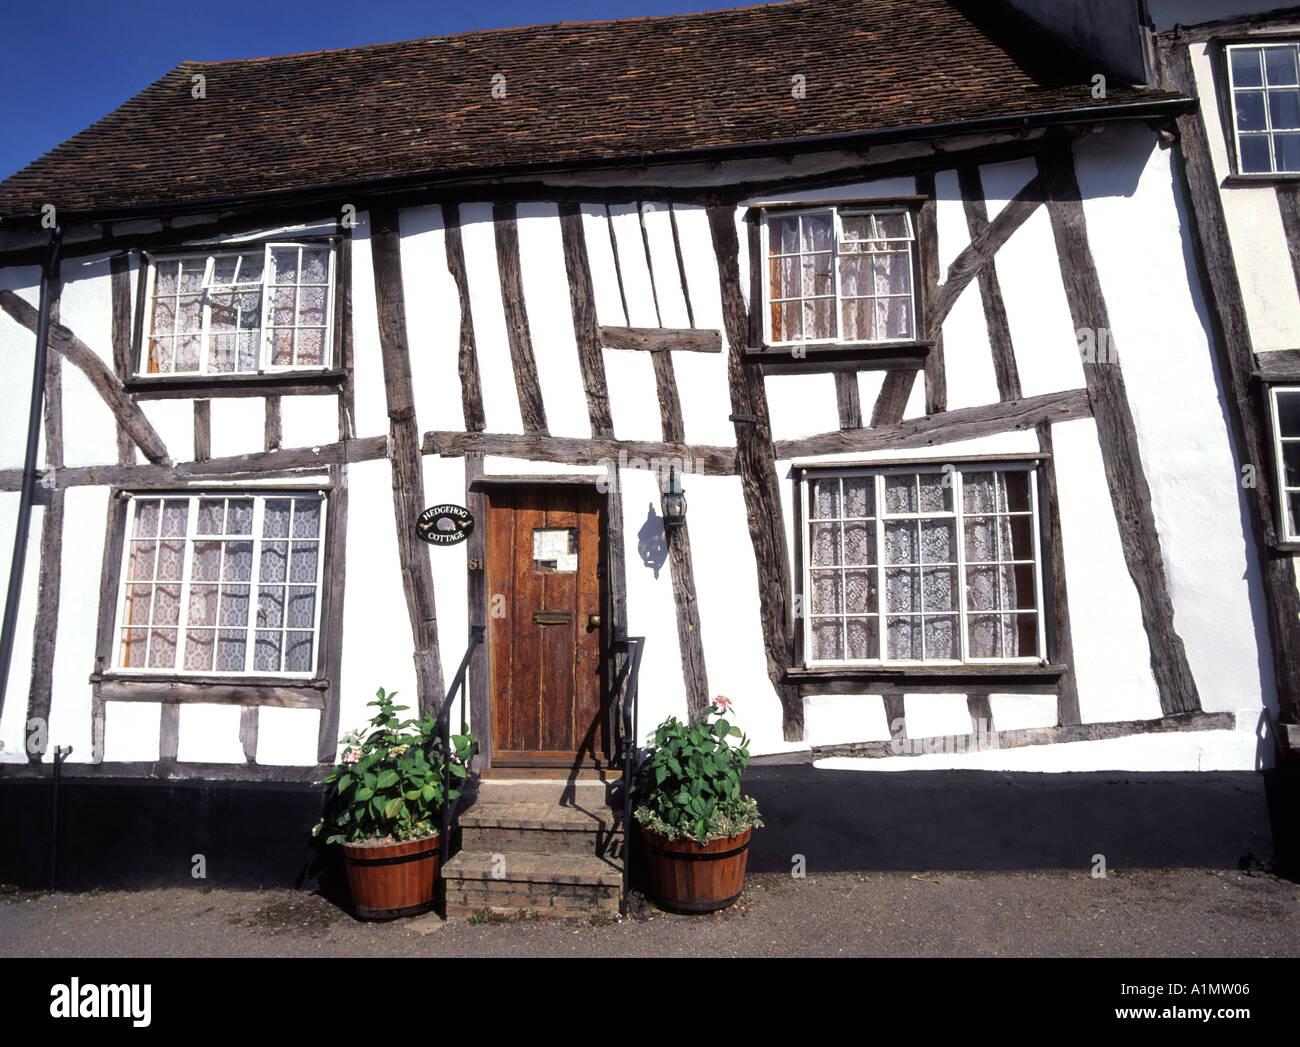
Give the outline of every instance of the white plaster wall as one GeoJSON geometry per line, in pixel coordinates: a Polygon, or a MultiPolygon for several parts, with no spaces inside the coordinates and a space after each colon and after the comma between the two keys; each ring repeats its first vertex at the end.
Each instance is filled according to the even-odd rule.
{"type": "MultiPolygon", "coordinates": [[[[105,702],[104,750],[103,757],[105,762],[152,762],[158,760],[160,753],[159,742],[162,706],[157,702],[105,702]]],[[[236,737],[239,724],[236,719],[236,737]]]]}
{"type": "Polygon", "coordinates": [[[629,321],[623,307],[619,289],[614,250],[611,240],[606,211],[604,205],[584,204],[580,209],[586,246],[592,278],[597,320],[598,324],[609,326],[630,326],[629,321]]]}
{"type": "MultiPolygon", "coordinates": [[[[138,405],[165,444],[169,456],[176,462],[188,462],[194,460],[194,416],[193,401],[186,399],[138,400],[138,405]]],[[[261,450],[260,436],[264,434],[264,414],[263,420],[258,423],[259,446],[261,450]]],[[[216,435],[215,417],[211,432],[216,435]]]]}
{"type": "Polygon", "coordinates": [[[745,206],[766,206],[786,203],[848,201],[856,203],[865,200],[894,198],[914,195],[917,191],[915,178],[908,176],[857,182],[836,186],[797,191],[785,191],[753,197],[745,206]]]}
{"type": "MultiPolygon", "coordinates": [[[[948,410],[999,402],[999,396],[978,279],[973,280],[955,302],[943,325],[943,346],[948,410]]],[[[945,279],[948,268],[970,241],[963,202],[955,172],[941,172],[936,178],[936,220],[938,236],[940,278],[945,279]]],[[[918,375],[918,384],[923,384],[923,375],[918,375]]]]}
{"type": "Polygon", "coordinates": [[[913,738],[966,734],[971,731],[971,719],[965,693],[960,693],[946,694],[907,694],[903,696],[907,736],[913,738]]]}
{"type": "Polygon", "coordinates": [[[1090,418],[1055,424],[1052,429],[1067,591],[1081,719],[1084,723],[1161,717],[1162,713],[1150,663],[1150,653],[1136,590],[1127,571],[1097,439],[1095,422],[1090,418]]]}
{"type": "MultiPolygon", "coordinates": [[[[1009,239],[996,254],[995,265],[1003,295],[1023,394],[1029,396],[1082,388],[1085,384],[1077,340],[1056,256],[1056,248],[1046,208],[1041,206],[1009,239]]],[[[1023,186],[1023,168],[1016,165],[998,165],[981,171],[992,218],[995,200],[1008,199],[1023,186]]]]}
{"type": "Polygon", "coordinates": [[[1109,134],[1110,144],[1085,140],[1078,149],[1077,166],[1090,240],[1131,405],[1175,612],[1174,627],[1182,638],[1205,710],[1228,710],[1264,701],[1277,708],[1257,554],[1245,524],[1248,518],[1206,329],[1201,323],[1206,305],[1182,263],[1192,251],[1169,187],[1174,182],[1170,153],[1155,147],[1154,137],[1143,129],[1109,134]],[[1135,186],[1119,172],[1141,171],[1135,186]]]}
{"type": "MultiPolygon", "coordinates": [[[[111,284],[107,257],[65,260],[61,269],[63,284],[60,300],[60,323],[71,330],[113,370],[111,284]]],[[[110,409],[81,370],[65,360],[61,363],[64,461],[69,466],[113,463],[117,461],[115,418],[110,409]]]]}
{"type": "Polygon", "coordinates": [[[370,220],[368,212],[360,212],[353,229],[352,252],[353,355],[354,367],[353,383],[355,416],[353,428],[358,437],[381,435],[388,433],[387,407],[382,362],[378,336],[378,323],[370,235],[370,220]]]}
{"type": "Polygon", "coordinates": [[[987,211],[990,222],[996,218],[1015,195],[1038,175],[1036,162],[1031,159],[1022,159],[991,165],[985,165],[980,168],[981,180],[984,190],[987,211]]]}
{"type": "Polygon", "coordinates": [[[404,209],[400,214],[402,271],[413,395],[420,431],[464,430],[464,416],[459,369],[459,338],[461,315],[459,292],[447,266],[445,229],[440,205],[404,209]]]}
{"type": "MultiPolygon", "coordinates": [[[[454,546],[442,547],[421,543],[422,549],[429,558],[432,572],[439,644],[445,688],[449,689],[468,642],[468,585],[467,570],[468,542],[463,542],[454,546]]],[[[423,461],[423,477],[426,505],[446,503],[465,504],[465,459],[424,456],[423,461]]],[[[476,527],[486,528],[487,520],[475,520],[476,527]]],[[[468,717],[469,707],[467,689],[465,708],[468,717]]],[[[458,714],[459,702],[452,716],[458,714]]]]}
{"type": "Polygon", "coordinates": [[[505,322],[495,244],[495,230],[491,204],[467,204],[460,207],[462,239],[481,381],[487,431],[495,433],[522,433],[524,429],[505,322]]]}
{"type": "MultiPolygon", "coordinates": [[[[225,397],[211,399],[210,404],[210,448],[212,457],[217,458],[261,452],[265,449],[266,400],[261,397],[225,397]]],[[[190,408],[192,428],[192,401],[179,401],[190,408]]],[[[282,444],[287,448],[294,445],[282,444]]]]}
{"type": "Polygon", "coordinates": [[[691,443],[720,446],[735,446],[735,429],[729,419],[731,404],[728,380],[728,353],[721,309],[721,296],[716,259],[706,209],[696,206],[674,205],[682,251],[682,257],[696,328],[722,331],[723,351],[719,353],[677,352],[673,356],[682,408],[686,440],[691,443]]]}
{"type": "Polygon", "coordinates": [[[581,368],[579,363],[561,229],[556,204],[524,203],[517,208],[519,251],[525,307],[549,432],[554,436],[586,438],[592,435],[581,368]]]}
{"type": "Polygon", "coordinates": [[[240,706],[205,704],[181,704],[179,711],[178,746],[177,755],[178,762],[219,763],[244,763],[245,758],[239,734],[241,711],[240,706]]]}
{"type": "MultiPolygon", "coordinates": [[[[34,359],[35,336],[7,315],[0,312],[0,371],[10,379],[0,386],[0,468],[22,468],[24,461],[34,359]]],[[[13,291],[35,308],[39,306],[40,267],[0,268],[0,289],[13,291]]]]}
{"type": "Polygon", "coordinates": [[[662,326],[670,328],[687,328],[691,326],[683,291],[682,272],[678,264],[672,229],[672,205],[648,201],[642,203],[642,212],[650,256],[662,326]]]}
{"type": "MultiPolygon", "coordinates": [[[[92,755],[92,689],[87,677],[95,670],[95,646],[99,615],[99,587],[104,548],[104,521],[108,515],[109,489],[101,487],[76,487],[66,490],[58,616],[52,682],[49,734],[49,759],[56,745],[73,745],[72,762],[90,762],[92,755]]],[[[35,541],[39,547],[39,531],[35,541]]]]}
{"type": "Polygon", "coordinates": [[[999,694],[989,694],[990,709],[994,728],[999,731],[1056,726],[1058,721],[1058,703],[1056,695],[1016,694],[1011,693],[999,694]]]}
{"type": "Polygon", "coordinates": [[[632,203],[611,205],[609,210],[618,254],[618,260],[628,312],[628,325],[634,327],[662,327],[656,307],[651,275],[646,258],[637,205],[632,203]]]}
{"type": "MultiPolygon", "coordinates": [[[[670,567],[666,560],[657,571],[646,565],[638,551],[638,546],[662,533],[659,489],[653,472],[626,470],[620,473],[624,519],[628,635],[646,637],[645,655],[641,667],[639,689],[639,717],[640,739],[643,743],[657,724],[670,715],[685,719],[686,705],[670,567]]],[[[702,628],[707,637],[707,624],[702,621],[702,628]]]]}
{"type": "Polygon", "coordinates": [[[860,406],[863,424],[869,426],[873,411],[883,386],[887,372],[880,370],[859,372],[857,376],[860,406]]]}
{"type": "Polygon", "coordinates": [[[1300,301],[1274,188],[1270,185],[1222,187],[1222,180],[1230,174],[1229,150],[1234,148],[1231,126],[1225,127],[1220,119],[1211,61],[1206,44],[1192,44],[1189,49],[1216,179],[1220,184],[1220,193],[1254,349],[1258,351],[1300,348],[1300,301]]]}
{"type": "Polygon", "coordinates": [[[1118,739],[1040,745],[959,753],[940,753],[868,759],[835,757],[814,762],[821,769],[868,771],[913,771],[959,769],[1018,772],[1064,773],[1109,770],[1151,772],[1174,771],[1236,771],[1253,769],[1256,744],[1252,731],[1237,730],[1130,736],[1118,739]]]}
{"type": "Polygon", "coordinates": [[[856,741],[882,741],[890,738],[888,718],[881,695],[857,695],[811,696],[803,700],[805,730],[805,743],[809,745],[838,744],[856,741]]]}
{"type": "MultiPolygon", "coordinates": [[[[24,569],[24,579],[7,687],[7,697],[0,715],[0,762],[8,761],[25,762],[27,696],[30,688],[31,663],[40,563],[40,530],[43,522],[44,508],[37,506],[32,509],[31,528],[24,569]]],[[[16,492],[0,493],[0,561],[8,565],[12,560],[20,495],[16,492]]],[[[6,566],[5,582],[7,587],[8,575],[6,566]]]]}
{"type": "Polygon", "coordinates": [[[761,595],[739,477],[692,477],[684,485],[688,490],[690,534],[702,638],[710,696],[723,695],[735,701],[733,721],[751,736],[751,752],[774,752],[793,747],[783,741],[781,704],[768,677],[760,614],[761,595]]]}
{"type": "Polygon", "coordinates": [[[839,430],[838,405],[834,375],[829,373],[767,375],[765,380],[773,440],[793,439],[839,430]]]}
{"type": "Polygon", "coordinates": [[[336,442],[339,437],[338,398],[334,396],[307,395],[281,397],[281,446],[286,449],[302,447],[316,447],[336,442]]]}
{"type": "Polygon", "coordinates": [[[400,692],[403,702],[414,708],[416,696],[412,635],[403,589],[394,522],[390,466],[386,459],[348,465],[349,493],[347,547],[347,569],[343,614],[342,691],[340,701],[340,733],[369,721],[373,711],[365,708],[379,687],[400,692]]]}
{"type": "Polygon", "coordinates": [[[258,709],[258,731],[256,757],[258,763],[265,766],[310,766],[316,763],[318,730],[321,714],[319,710],[270,707],[265,706],[258,709]]]}

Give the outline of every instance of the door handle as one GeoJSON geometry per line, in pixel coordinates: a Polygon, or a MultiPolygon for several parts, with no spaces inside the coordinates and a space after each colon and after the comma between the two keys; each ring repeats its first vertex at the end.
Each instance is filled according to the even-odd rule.
{"type": "Polygon", "coordinates": [[[591,629],[599,628],[601,624],[601,615],[598,613],[588,614],[588,628],[591,629]]]}

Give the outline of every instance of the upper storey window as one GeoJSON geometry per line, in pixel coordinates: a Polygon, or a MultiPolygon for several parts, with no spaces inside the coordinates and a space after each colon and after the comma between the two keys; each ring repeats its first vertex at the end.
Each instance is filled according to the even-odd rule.
{"type": "Polygon", "coordinates": [[[1227,47],[1229,77],[1238,165],[1241,174],[1300,173],[1300,46],[1295,43],[1271,43],[1256,45],[1231,45],[1227,47]]]}
{"type": "Polygon", "coordinates": [[[145,338],[137,373],[141,375],[228,375],[329,368],[332,330],[334,251],[328,243],[271,243],[236,249],[150,257],[145,338]]]}
{"type": "Polygon", "coordinates": [[[917,336],[915,289],[915,234],[912,213],[902,208],[876,209],[834,206],[803,210],[765,213],[763,225],[768,263],[767,341],[771,344],[828,343],[853,344],[915,340],[917,336]]]}

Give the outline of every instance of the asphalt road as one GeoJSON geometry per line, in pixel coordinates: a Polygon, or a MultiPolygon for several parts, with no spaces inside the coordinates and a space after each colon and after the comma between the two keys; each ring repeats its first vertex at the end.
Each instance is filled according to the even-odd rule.
{"type": "Polygon", "coordinates": [[[1300,885],[1264,874],[1198,869],[1115,871],[1099,880],[1082,871],[891,873],[840,873],[796,879],[780,874],[750,875],[741,901],[725,912],[695,917],[665,915],[639,899],[631,918],[605,923],[535,919],[444,924],[433,915],[385,923],[360,922],[320,895],[285,890],[241,891],[202,886],[47,896],[0,888],[0,957],[335,957],[339,956],[576,957],[590,956],[731,957],[747,956],[1300,957],[1300,885]]]}

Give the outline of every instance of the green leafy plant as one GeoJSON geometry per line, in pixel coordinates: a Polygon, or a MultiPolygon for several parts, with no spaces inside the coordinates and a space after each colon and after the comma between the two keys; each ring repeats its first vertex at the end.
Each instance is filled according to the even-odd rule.
{"type": "Polygon", "coordinates": [[[392,703],[396,693],[379,689],[369,707],[378,707],[367,730],[356,730],[342,736],[341,741],[345,747],[341,760],[324,779],[329,788],[325,815],[312,831],[314,837],[324,831],[326,844],[369,840],[398,842],[432,835],[440,831],[443,806],[461,795],[458,786],[468,775],[468,765],[476,743],[472,734],[452,735],[450,769],[453,788],[446,790],[443,774],[444,750],[433,715],[404,720],[397,715],[409,708],[392,703]]]}
{"type": "Polygon", "coordinates": [[[634,785],[635,817],[643,827],[669,838],[687,837],[703,843],[763,825],[755,799],[741,794],[741,776],[749,764],[748,739],[722,715],[733,707],[729,699],[717,697],[702,721],[690,727],[671,716],[656,728],[652,747],[634,785]],[[728,741],[733,738],[741,739],[737,745],[728,741]]]}

